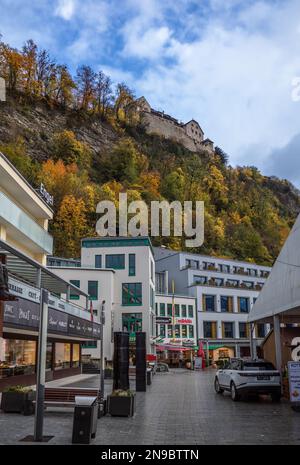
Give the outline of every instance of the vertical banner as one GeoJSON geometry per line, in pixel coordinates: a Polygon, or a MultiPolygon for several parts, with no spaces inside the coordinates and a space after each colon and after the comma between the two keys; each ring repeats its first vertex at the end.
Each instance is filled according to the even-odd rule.
{"type": "Polygon", "coordinates": [[[175,284],[173,279],[172,282],[172,338],[175,339],[175,284]]]}
{"type": "Polygon", "coordinates": [[[295,362],[291,361],[288,364],[289,385],[290,393],[290,400],[292,403],[296,403],[300,404],[300,361],[295,362]]]}

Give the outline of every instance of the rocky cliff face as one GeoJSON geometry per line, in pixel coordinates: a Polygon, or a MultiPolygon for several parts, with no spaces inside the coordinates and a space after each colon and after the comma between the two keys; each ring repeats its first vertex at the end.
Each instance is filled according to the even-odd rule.
{"type": "Polygon", "coordinates": [[[78,139],[87,143],[95,154],[100,153],[110,146],[118,139],[118,135],[109,124],[96,120],[89,119],[88,121],[83,117],[71,111],[63,111],[60,109],[48,107],[46,104],[33,102],[21,104],[12,99],[8,99],[7,102],[0,102],[0,142],[5,143],[15,141],[18,137],[22,137],[25,142],[27,152],[31,157],[41,161],[49,158],[49,145],[54,134],[65,129],[72,130],[78,139]]]}

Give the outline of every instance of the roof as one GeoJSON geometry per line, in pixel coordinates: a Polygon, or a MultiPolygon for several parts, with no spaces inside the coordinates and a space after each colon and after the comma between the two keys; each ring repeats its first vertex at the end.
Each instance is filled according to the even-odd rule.
{"type": "Polygon", "coordinates": [[[256,321],[260,320],[271,321],[274,315],[283,313],[292,317],[300,318],[300,225],[300,215],[299,215],[274,265],[268,278],[265,283],[263,288],[259,295],[255,304],[252,308],[249,315],[249,321],[256,321]]]}
{"type": "Polygon", "coordinates": [[[16,249],[2,240],[0,240],[0,254],[5,254],[6,258],[6,266],[9,273],[21,281],[29,283],[36,287],[39,269],[41,273],[41,287],[55,294],[65,293],[66,295],[68,287],[72,290],[72,294],[88,297],[88,294],[82,291],[77,287],[66,281],[36,261],[16,249]]]}
{"type": "Polygon", "coordinates": [[[196,123],[199,127],[203,134],[204,134],[204,132],[200,125],[195,119],[191,119],[191,120],[184,124],[184,126],[188,125],[190,123],[196,123]]]}

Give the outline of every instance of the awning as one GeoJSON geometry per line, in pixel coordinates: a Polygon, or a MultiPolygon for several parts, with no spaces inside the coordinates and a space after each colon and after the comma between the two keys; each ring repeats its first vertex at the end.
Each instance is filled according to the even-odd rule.
{"type": "Polygon", "coordinates": [[[189,348],[181,346],[169,345],[157,345],[156,348],[157,350],[162,351],[168,350],[169,351],[177,351],[182,352],[189,351],[194,348],[189,348]]]}
{"type": "Polygon", "coordinates": [[[53,272],[43,266],[38,262],[24,254],[2,240],[0,240],[0,254],[5,254],[6,258],[6,266],[9,274],[20,280],[31,284],[36,287],[42,287],[43,288],[54,294],[67,294],[68,289],[70,289],[73,295],[81,295],[88,298],[88,294],[82,291],[77,287],[61,278],[53,272]],[[38,284],[39,273],[40,275],[40,286],[38,284]]]}

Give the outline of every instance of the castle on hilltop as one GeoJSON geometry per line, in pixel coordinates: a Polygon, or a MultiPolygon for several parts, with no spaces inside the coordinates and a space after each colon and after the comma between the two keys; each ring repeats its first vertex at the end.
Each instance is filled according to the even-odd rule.
{"type": "Polygon", "coordinates": [[[145,124],[146,132],[150,134],[157,134],[166,138],[175,140],[191,151],[196,152],[204,149],[210,152],[214,152],[214,142],[207,138],[204,139],[204,133],[198,122],[193,119],[186,123],[182,123],[171,116],[159,111],[152,109],[145,97],[142,96],[135,101],[136,109],[140,114],[142,123],[145,124]]]}

